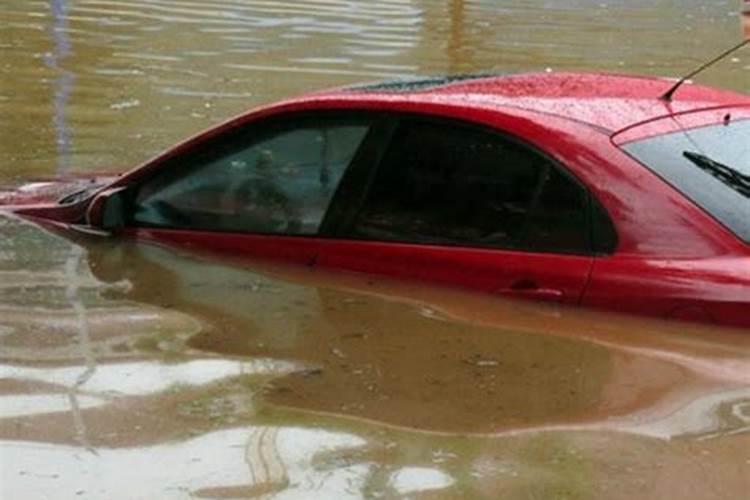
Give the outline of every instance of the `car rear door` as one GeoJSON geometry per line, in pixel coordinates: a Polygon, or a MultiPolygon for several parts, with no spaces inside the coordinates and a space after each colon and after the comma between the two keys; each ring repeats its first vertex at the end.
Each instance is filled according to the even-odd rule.
{"type": "Polygon", "coordinates": [[[322,240],[317,265],[448,284],[516,297],[572,304],[579,303],[592,266],[590,219],[591,201],[587,191],[558,164],[522,142],[492,130],[456,122],[409,116],[398,118],[391,140],[385,147],[377,169],[355,173],[351,178],[361,190],[353,189],[345,199],[338,199],[331,212],[337,220],[336,239],[322,240]]]}

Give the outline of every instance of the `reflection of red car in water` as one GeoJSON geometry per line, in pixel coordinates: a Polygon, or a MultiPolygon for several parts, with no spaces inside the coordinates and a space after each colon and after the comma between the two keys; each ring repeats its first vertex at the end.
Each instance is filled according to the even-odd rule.
{"type": "Polygon", "coordinates": [[[5,204],[16,213],[73,227],[92,227],[130,237],[342,269],[444,283],[508,296],[750,327],[750,96],[687,84],[669,101],[660,98],[672,84],[664,80],[603,75],[554,73],[500,77],[471,77],[388,83],[317,93],[252,111],[193,138],[108,183],[71,187],[52,185],[5,194],[5,204]],[[47,192],[62,196],[52,202],[47,192]]]}

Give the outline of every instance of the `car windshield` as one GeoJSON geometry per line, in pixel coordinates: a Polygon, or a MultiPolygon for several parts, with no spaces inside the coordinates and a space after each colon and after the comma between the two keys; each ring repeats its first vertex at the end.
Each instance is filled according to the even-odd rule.
{"type": "Polygon", "coordinates": [[[750,243],[750,120],[741,120],[722,124],[681,131],[624,144],[623,149],[664,179],[709,213],[747,243],[750,243]]]}

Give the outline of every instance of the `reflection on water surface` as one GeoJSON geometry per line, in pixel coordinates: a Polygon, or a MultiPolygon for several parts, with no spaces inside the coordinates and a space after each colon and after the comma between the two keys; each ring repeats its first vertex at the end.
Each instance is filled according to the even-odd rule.
{"type": "MultiPolygon", "coordinates": [[[[98,241],[70,242],[20,220],[1,216],[0,235],[0,496],[10,498],[549,498],[588,499],[741,498],[750,488],[750,337],[732,332],[500,301],[493,297],[358,277],[244,262],[229,263],[150,246],[98,241]]],[[[469,0],[290,1],[212,1],[3,0],[0,10],[0,119],[0,185],[25,178],[118,170],[142,161],[180,138],[252,106],[308,90],[363,81],[425,74],[553,69],[591,69],[675,76],[735,42],[738,31],[735,1],[565,0],[545,3],[469,0]]],[[[748,91],[750,63],[745,51],[701,76],[700,81],[748,91]]]]}
{"type": "MultiPolygon", "coordinates": [[[[312,0],[276,1],[242,0],[213,0],[206,2],[166,0],[115,2],[104,0],[50,0],[46,2],[3,0],[0,16],[0,110],[8,119],[0,121],[0,184],[24,177],[74,172],[117,171],[135,165],[183,137],[253,106],[310,90],[363,81],[418,75],[487,71],[510,72],[556,69],[589,69],[677,77],[736,42],[739,35],[738,0],[658,0],[564,0],[544,3],[476,0],[384,0],[376,1],[312,0]]],[[[699,81],[745,91],[750,90],[750,61],[747,50],[702,75],[699,81]]]]}
{"type": "Polygon", "coordinates": [[[264,495],[297,498],[457,497],[562,498],[663,498],[663,492],[684,487],[685,478],[701,477],[685,492],[703,497],[746,490],[750,427],[750,339],[742,333],[507,302],[493,297],[255,262],[218,263],[215,258],[195,256],[149,245],[97,240],[72,243],[21,220],[3,217],[0,301],[0,433],[5,491],[16,497],[53,495],[119,498],[124,487],[145,498],[252,498],[264,495]],[[26,250],[15,245],[22,236],[48,251],[26,250]]]}

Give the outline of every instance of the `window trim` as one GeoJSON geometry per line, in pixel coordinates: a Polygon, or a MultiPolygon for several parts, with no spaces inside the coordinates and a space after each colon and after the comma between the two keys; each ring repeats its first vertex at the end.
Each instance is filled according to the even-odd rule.
{"type": "Polygon", "coordinates": [[[434,246],[531,253],[588,256],[608,256],[615,253],[619,242],[617,231],[612,219],[605,207],[588,187],[565,165],[538,147],[508,131],[487,124],[454,117],[419,113],[351,108],[347,109],[323,109],[283,112],[259,119],[195,144],[177,155],[165,159],[145,176],[138,179],[125,193],[126,227],[134,229],[152,229],[208,232],[212,233],[309,239],[346,240],[422,246],[434,246]],[[406,121],[417,121],[473,130],[495,136],[525,149],[549,163],[562,175],[583,189],[585,196],[588,252],[568,252],[475,244],[461,243],[431,243],[387,241],[352,237],[352,229],[364,206],[378,173],[384,166],[384,160],[398,127],[406,121]],[[333,195],[316,234],[294,234],[250,232],[216,229],[198,229],[138,224],[133,223],[133,205],[141,187],[164,173],[166,169],[178,172],[191,167],[178,165],[185,156],[200,154],[207,146],[216,145],[227,152],[227,143],[235,144],[258,128],[273,127],[275,131],[294,128],[300,120],[316,120],[359,119],[368,125],[368,130],[344,173],[333,195]],[[613,240],[604,245],[597,241],[597,225],[594,220],[594,213],[597,209],[605,218],[613,240]]]}

